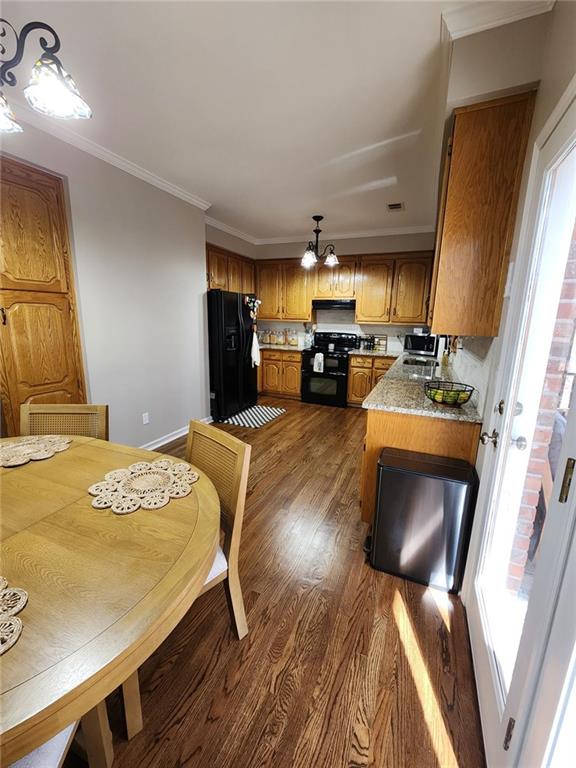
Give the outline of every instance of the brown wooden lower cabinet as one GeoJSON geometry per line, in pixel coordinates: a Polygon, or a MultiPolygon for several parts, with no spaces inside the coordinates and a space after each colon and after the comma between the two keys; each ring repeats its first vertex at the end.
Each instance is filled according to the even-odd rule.
{"type": "Polygon", "coordinates": [[[376,357],[355,355],[351,355],[349,363],[348,394],[347,398],[349,404],[356,405],[361,405],[364,400],[371,391],[394,363],[396,358],[392,357],[376,357]]]}
{"type": "Polygon", "coordinates": [[[301,353],[278,350],[263,349],[261,357],[261,392],[265,394],[273,394],[287,397],[300,398],[301,364],[301,353]]]}
{"type": "Polygon", "coordinates": [[[351,367],[349,368],[348,388],[348,402],[354,404],[361,404],[372,389],[372,369],[351,367]]]}
{"type": "Polygon", "coordinates": [[[371,522],[375,511],[378,458],[382,449],[388,447],[466,460],[474,466],[478,448],[481,424],[431,417],[427,417],[375,410],[368,410],[366,434],[363,454],[360,493],[361,497],[361,515],[363,521],[371,522]]]}

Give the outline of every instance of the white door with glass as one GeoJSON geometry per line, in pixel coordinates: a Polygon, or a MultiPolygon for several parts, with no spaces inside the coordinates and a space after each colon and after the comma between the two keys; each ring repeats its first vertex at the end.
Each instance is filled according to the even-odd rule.
{"type": "Polygon", "coordinates": [[[531,171],[526,219],[509,300],[491,421],[484,424],[485,454],[474,530],[463,594],[467,610],[488,766],[538,767],[544,758],[523,755],[522,749],[543,659],[561,593],[574,526],[576,497],[571,479],[576,455],[576,397],[572,392],[576,366],[576,106],[574,102],[536,153],[531,171]]]}

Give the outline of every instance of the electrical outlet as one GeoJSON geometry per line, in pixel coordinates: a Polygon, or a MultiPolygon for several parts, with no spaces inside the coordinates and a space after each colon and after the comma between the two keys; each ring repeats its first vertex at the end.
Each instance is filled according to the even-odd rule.
{"type": "Polygon", "coordinates": [[[150,413],[146,412],[142,414],[142,423],[145,425],[149,424],[149,414],[150,413]]]}

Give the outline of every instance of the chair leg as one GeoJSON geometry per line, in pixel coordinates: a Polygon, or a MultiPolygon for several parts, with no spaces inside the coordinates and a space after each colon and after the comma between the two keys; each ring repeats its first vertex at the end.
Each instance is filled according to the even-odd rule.
{"type": "Polygon", "coordinates": [[[138,669],[122,684],[122,692],[125,714],[127,734],[129,740],[142,730],[143,724],[138,674],[138,669]]]}
{"type": "Polygon", "coordinates": [[[228,576],[225,580],[224,583],[229,610],[239,639],[241,639],[247,635],[248,629],[239,577],[238,573],[236,569],[228,569],[228,576]]]}
{"type": "Polygon", "coordinates": [[[103,701],[84,715],[81,719],[81,727],[84,739],[85,747],[90,768],[110,768],[113,762],[114,754],[112,739],[112,735],[109,724],[106,708],[106,702],[103,701]]]}

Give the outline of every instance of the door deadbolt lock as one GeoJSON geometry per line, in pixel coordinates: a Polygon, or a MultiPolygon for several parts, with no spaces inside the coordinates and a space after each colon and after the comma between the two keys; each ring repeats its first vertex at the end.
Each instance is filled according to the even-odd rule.
{"type": "MultiPolygon", "coordinates": [[[[505,399],[501,399],[494,410],[501,415],[503,415],[505,407],[505,399]]],[[[515,407],[515,411],[514,415],[517,416],[523,413],[523,406],[521,402],[517,402],[515,407]]]]}
{"type": "Polygon", "coordinates": [[[487,445],[490,441],[495,448],[498,443],[499,433],[494,428],[491,434],[487,432],[483,432],[480,437],[480,441],[483,445],[487,445]]]}

